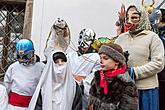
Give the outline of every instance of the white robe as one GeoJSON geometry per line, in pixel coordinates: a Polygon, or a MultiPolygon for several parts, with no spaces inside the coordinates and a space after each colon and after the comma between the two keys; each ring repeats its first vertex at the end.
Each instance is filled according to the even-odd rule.
{"type": "Polygon", "coordinates": [[[0,84],[0,110],[6,110],[7,109],[8,101],[8,96],[7,91],[4,85],[0,84]]]}
{"type": "MultiPolygon", "coordinates": [[[[73,72],[73,76],[74,75],[84,76],[86,78],[83,80],[84,88],[84,95],[86,99],[87,99],[89,95],[89,91],[91,84],[91,82],[94,76],[94,73],[95,71],[100,69],[100,63],[99,65],[100,59],[98,53],[89,53],[78,56],[76,49],[70,46],[73,51],[74,52],[69,52],[67,53],[67,57],[71,64],[71,71],[73,72]]],[[[68,29],[66,36],[61,32],[61,34],[58,34],[56,29],[52,28],[51,29],[49,37],[47,39],[46,46],[44,52],[45,57],[48,58],[49,55],[53,50],[58,49],[63,49],[61,50],[65,51],[69,45],[70,39],[71,39],[70,36],[69,28],[67,26],[67,31],[68,29]]],[[[79,81],[76,82],[80,83],[79,81]]],[[[54,25],[56,25],[55,23],[54,25]]]]}
{"type": "MultiPolygon", "coordinates": [[[[67,53],[67,57],[71,64],[71,69],[73,73],[73,75],[76,75],[85,76],[85,79],[83,81],[84,87],[84,91],[85,95],[89,95],[90,84],[94,76],[94,73],[95,71],[100,69],[100,63],[99,65],[100,58],[98,53],[89,53],[78,56],[77,51],[73,50],[73,52],[69,52],[67,53]]],[[[63,34],[57,35],[57,31],[56,33],[55,29],[51,28],[51,33],[49,37],[47,38],[46,47],[44,51],[44,54],[47,59],[50,54],[50,53],[56,49],[61,49],[65,51],[68,46],[70,41],[67,40],[70,40],[70,34],[69,32],[67,37],[63,37],[65,36],[63,34]]],[[[81,82],[76,81],[79,83],[81,82]]],[[[66,29],[69,30],[69,28],[66,29]]]]}
{"type": "MultiPolygon", "coordinates": [[[[16,62],[9,66],[9,67],[6,72],[4,79],[4,83],[7,89],[8,93],[11,91],[16,93],[20,95],[31,96],[32,96],[36,88],[40,78],[42,72],[44,67],[44,64],[40,62],[34,63],[36,64],[32,64],[25,66],[23,65],[18,62],[16,62]]],[[[25,110],[28,108],[26,107],[20,107],[14,106],[10,104],[9,105],[7,110],[25,110]]]]}
{"type": "Polygon", "coordinates": [[[70,62],[71,62],[72,68],[71,68],[73,72],[73,75],[78,75],[83,76],[86,78],[83,81],[84,87],[84,91],[85,95],[89,96],[87,95],[89,95],[90,84],[94,76],[94,73],[97,69],[98,71],[100,66],[99,63],[100,58],[98,54],[99,53],[89,53],[78,56],[77,52],[71,52],[67,54],[67,56],[70,62]]]}
{"type": "Polygon", "coordinates": [[[70,68],[70,63],[68,60],[67,63],[60,67],[58,67],[53,61],[53,57],[52,59],[53,53],[58,52],[56,51],[54,52],[53,51],[50,57],[48,57],[48,61],[45,67],[42,75],[35,92],[30,103],[28,110],[34,110],[40,90],[42,89],[42,110],[71,110],[72,106],[76,91],[76,83],[73,78],[71,69],[70,68]]]}

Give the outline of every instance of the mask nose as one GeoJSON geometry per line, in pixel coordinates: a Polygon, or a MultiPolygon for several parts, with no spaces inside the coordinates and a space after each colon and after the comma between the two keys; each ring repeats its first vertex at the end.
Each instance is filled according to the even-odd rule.
{"type": "Polygon", "coordinates": [[[132,21],[129,17],[126,22],[128,23],[126,24],[132,24],[132,21]]]}

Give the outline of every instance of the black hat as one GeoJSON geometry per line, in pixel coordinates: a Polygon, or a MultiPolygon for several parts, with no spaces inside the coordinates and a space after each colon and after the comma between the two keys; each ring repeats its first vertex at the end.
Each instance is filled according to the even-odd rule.
{"type": "Polygon", "coordinates": [[[66,62],[67,62],[67,58],[65,54],[62,52],[57,52],[53,54],[53,61],[55,61],[60,58],[64,60],[66,62]]]}

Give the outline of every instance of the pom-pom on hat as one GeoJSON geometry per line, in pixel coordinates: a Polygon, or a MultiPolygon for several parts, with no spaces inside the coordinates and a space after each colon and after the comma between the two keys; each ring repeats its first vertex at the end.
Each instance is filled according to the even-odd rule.
{"type": "Polygon", "coordinates": [[[53,54],[53,61],[57,61],[56,60],[61,58],[62,59],[66,62],[67,62],[67,58],[65,54],[62,52],[57,52],[53,54]]]}
{"type": "Polygon", "coordinates": [[[111,44],[107,45],[102,45],[99,50],[98,53],[101,54],[105,54],[112,58],[114,60],[120,63],[121,64],[125,64],[126,59],[125,59],[123,50],[121,46],[117,44],[111,44]]]}

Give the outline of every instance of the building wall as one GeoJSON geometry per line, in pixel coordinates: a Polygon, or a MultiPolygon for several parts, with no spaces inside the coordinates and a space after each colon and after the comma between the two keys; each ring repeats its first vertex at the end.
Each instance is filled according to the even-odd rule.
{"type": "MultiPolygon", "coordinates": [[[[77,44],[78,35],[81,29],[86,28],[90,28],[94,29],[97,34],[97,37],[104,36],[106,36],[111,37],[116,35],[116,31],[115,22],[118,18],[118,12],[120,9],[121,4],[123,3],[127,6],[126,7],[130,4],[140,4],[142,0],[36,0],[34,1],[33,10],[32,33],[32,39],[34,42],[36,50],[36,53],[39,54],[42,60],[44,59],[43,51],[45,46],[46,39],[50,30],[50,28],[55,20],[59,17],[65,19],[68,23],[71,31],[71,35],[72,41],[75,44],[70,46],[75,49],[77,44]]],[[[163,0],[156,0],[157,3],[155,5],[162,1],[163,0]]],[[[145,0],[146,2],[152,0],[145,0]]]]}
{"type": "Polygon", "coordinates": [[[31,34],[32,20],[33,6],[33,0],[27,0],[26,5],[25,15],[24,20],[24,25],[23,32],[23,36],[30,39],[31,38],[31,34]]]}

